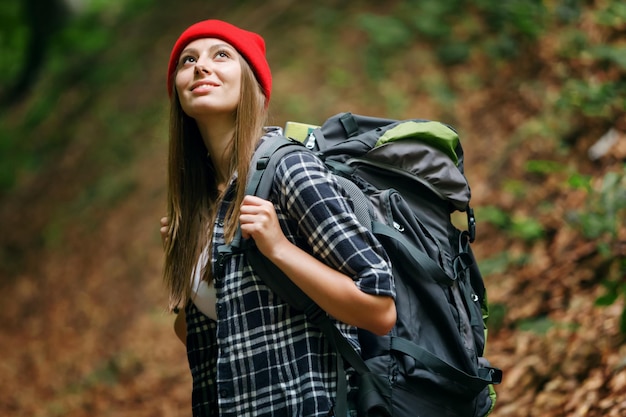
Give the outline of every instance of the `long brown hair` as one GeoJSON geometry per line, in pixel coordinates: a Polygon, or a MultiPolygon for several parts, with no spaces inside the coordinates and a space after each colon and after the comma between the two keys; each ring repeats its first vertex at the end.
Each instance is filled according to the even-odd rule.
{"type": "MultiPolygon", "coordinates": [[[[222,196],[217,188],[215,169],[210,159],[195,120],[185,114],[175,90],[171,96],[169,157],[168,166],[168,195],[169,237],[165,246],[164,280],[169,292],[169,308],[183,307],[188,300],[191,292],[191,275],[203,248],[211,244],[212,231],[218,204],[222,196]]],[[[267,112],[266,101],[261,88],[247,62],[241,56],[239,60],[242,68],[240,101],[236,110],[235,129],[228,155],[230,177],[237,173],[235,201],[229,207],[224,224],[226,241],[232,241],[237,228],[240,207],[244,196],[250,161],[267,120],[267,112]]],[[[204,280],[211,280],[210,266],[204,272],[204,280]]]]}

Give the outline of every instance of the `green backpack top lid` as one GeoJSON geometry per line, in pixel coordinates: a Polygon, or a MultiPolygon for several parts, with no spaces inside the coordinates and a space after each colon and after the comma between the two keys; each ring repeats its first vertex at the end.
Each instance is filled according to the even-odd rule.
{"type": "Polygon", "coordinates": [[[450,157],[455,164],[458,164],[458,158],[455,149],[459,141],[458,135],[453,129],[442,123],[434,121],[426,121],[422,122],[410,121],[406,121],[388,130],[380,137],[375,146],[377,147],[394,141],[406,139],[416,139],[424,142],[440,150],[450,157]]]}

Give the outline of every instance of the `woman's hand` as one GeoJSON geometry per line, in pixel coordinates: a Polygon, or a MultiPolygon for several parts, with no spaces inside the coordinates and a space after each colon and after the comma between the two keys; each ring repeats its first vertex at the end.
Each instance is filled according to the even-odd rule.
{"type": "Polygon", "coordinates": [[[248,195],[244,197],[241,207],[239,220],[241,225],[242,237],[246,239],[253,238],[258,249],[267,257],[271,259],[273,251],[285,243],[289,243],[281,229],[274,206],[271,202],[255,196],[248,195]]]}
{"type": "Polygon", "coordinates": [[[161,228],[160,226],[160,231],[162,243],[165,248],[169,238],[169,218],[167,217],[162,217],[160,220],[161,228]]]}

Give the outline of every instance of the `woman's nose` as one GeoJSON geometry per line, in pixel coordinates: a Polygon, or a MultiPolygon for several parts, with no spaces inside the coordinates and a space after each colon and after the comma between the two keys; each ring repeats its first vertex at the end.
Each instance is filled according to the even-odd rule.
{"type": "Polygon", "coordinates": [[[198,60],[195,65],[195,72],[196,74],[200,74],[201,72],[206,73],[210,73],[210,67],[202,60],[198,60]]]}

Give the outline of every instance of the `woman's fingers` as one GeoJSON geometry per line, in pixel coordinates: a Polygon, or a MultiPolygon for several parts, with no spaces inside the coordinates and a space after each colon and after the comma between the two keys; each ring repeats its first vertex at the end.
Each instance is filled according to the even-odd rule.
{"type": "Polygon", "coordinates": [[[260,249],[283,236],[273,204],[269,201],[253,196],[245,196],[240,209],[240,223],[242,232],[242,236],[246,239],[252,237],[255,241],[260,249]]]}
{"type": "Polygon", "coordinates": [[[169,235],[169,218],[167,217],[162,217],[160,220],[161,227],[160,228],[160,232],[163,245],[165,245],[168,239],[169,235]]]}

